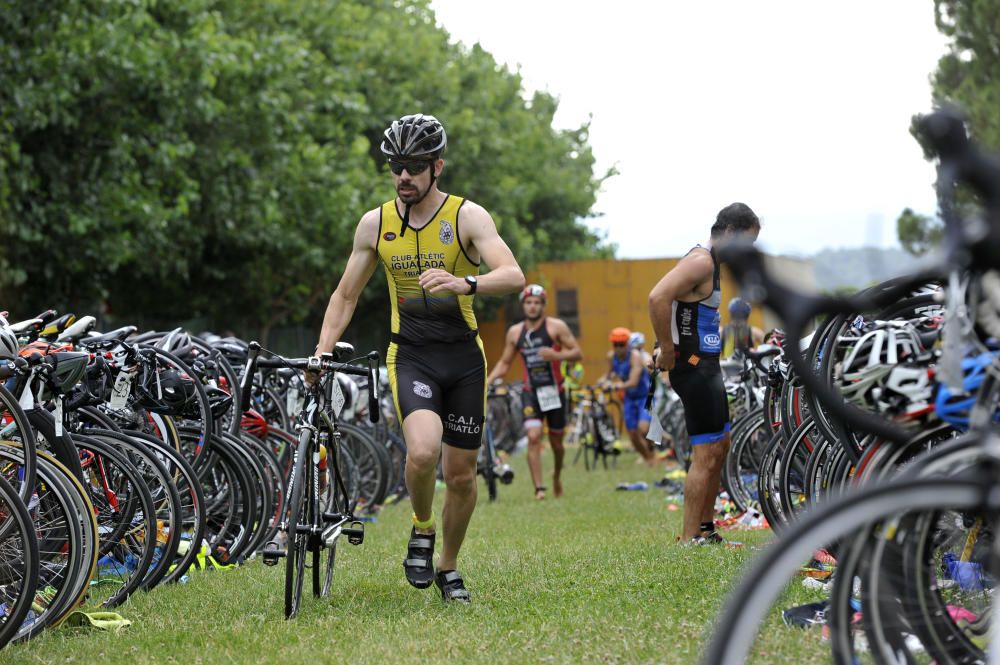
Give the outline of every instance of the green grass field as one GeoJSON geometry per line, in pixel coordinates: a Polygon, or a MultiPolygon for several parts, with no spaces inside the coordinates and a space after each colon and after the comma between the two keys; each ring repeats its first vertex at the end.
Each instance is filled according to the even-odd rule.
{"type": "MultiPolygon", "coordinates": [[[[754,546],[770,539],[770,533],[730,533],[729,537],[748,543],[742,550],[676,545],[682,512],[668,512],[662,490],[615,492],[617,481],[654,480],[662,473],[632,464],[635,456],[625,455],[615,470],[587,472],[579,465],[565,473],[566,498],[535,502],[523,455],[512,460],[517,476],[512,485],[500,487],[500,501],[490,505],[480,482],[480,499],[459,564],[474,597],[472,606],[444,607],[435,588],[417,591],[405,583],[401,563],[409,530],[409,506],[388,506],[368,528],[365,544],[357,548],[341,542],[332,599],[304,598],[302,614],[291,622],[283,620],[283,566],[268,568],[255,560],[236,570],[193,572],[189,582],[138,595],[116,610],[134,623],[117,633],[60,627],[29,643],[0,650],[0,663],[288,663],[307,662],[394,663],[454,662],[511,663],[696,663],[716,612],[754,546]]],[[[826,662],[830,659],[815,633],[785,628],[776,620],[759,647],[759,662],[826,662]]]]}

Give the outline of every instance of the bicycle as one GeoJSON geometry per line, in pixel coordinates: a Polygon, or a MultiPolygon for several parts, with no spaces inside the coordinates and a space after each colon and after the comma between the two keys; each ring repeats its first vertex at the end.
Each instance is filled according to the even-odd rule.
{"type": "MultiPolygon", "coordinates": [[[[915,436],[897,421],[858,409],[829,387],[798,352],[788,356],[799,378],[840,431],[874,434],[890,452],[877,475],[879,482],[845,491],[834,501],[812,509],[807,518],[794,521],[777,544],[756,561],[727,600],[703,662],[714,664],[742,663],[771,605],[819,545],[835,548],[837,572],[826,585],[831,595],[824,611],[834,662],[951,663],[997,662],[1000,655],[1000,634],[991,624],[996,608],[995,581],[1000,573],[1000,549],[995,535],[1000,531],[1000,439],[996,431],[997,385],[987,392],[985,381],[968,414],[969,435],[931,445],[923,431],[915,436]],[[903,460],[908,466],[887,482],[883,481],[903,460]],[[864,654],[855,633],[863,631],[864,654]]],[[[921,137],[939,158],[939,200],[945,221],[945,261],[935,266],[935,274],[948,274],[943,351],[936,372],[939,377],[963,354],[960,341],[978,345],[983,341],[969,333],[966,285],[978,286],[976,320],[991,336],[1000,294],[988,278],[996,264],[1000,242],[1000,157],[983,153],[972,144],[962,121],[947,112],[936,112],[920,122],[921,137]],[[954,189],[960,181],[981,196],[986,214],[973,235],[967,232],[974,225],[955,218],[954,189]]],[[[877,311],[911,292],[933,273],[906,277],[889,287],[845,299],[812,297],[794,291],[772,279],[755,249],[729,248],[724,254],[741,283],[778,312],[786,322],[791,340],[798,339],[806,320],[821,312],[852,317],[856,312],[877,311]]],[[[857,476],[872,477],[875,472],[860,467],[870,461],[858,455],[857,476]]],[[[837,442],[851,467],[852,440],[837,442]]],[[[995,382],[998,366],[993,362],[986,378],[995,382]]],[[[941,390],[949,388],[944,378],[939,378],[941,390]]]]}
{"type": "MultiPolygon", "coordinates": [[[[502,461],[498,455],[491,419],[487,417],[484,427],[483,443],[480,448],[477,463],[477,473],[483,476],[487,486],[488,495],[491,502],[497,501],[498,496],[498,482],[508,486],[514,480],[514,473],[510,466],[502,461]]],[[[507,386],[491,386],[486,399],[497,398],[507,399],[507,386]]]]}
{"type": "Polygon", "coordinates": [[[353,353],[353,346],[342,342],[337,344],[336,353],[302,359],[285,358],[265,350],[256,342],[251,341],[243,380],[241,410],[249,406],[253,378],[258,367],[286,368],[324,373],[307,392],[296,426],[298,437],[286,494],[287,515],[280,522],[279,533],[284,535],[284,544],[280,538],[267,542],[261,554],[263,564],[276,566],[280,558],[285,558],[285,617],[292,620],[300,609],[307,554],[312,554],[312,589],[314,597],[326,597],[330,593],[336,556],[336,546],[340,536],[344,535],[353,546],[364,542],[364,523],[354,518],[354,509],[341,468],[342,442],[337,420],[344,401],[335,373],[369,376],[369,417],[376,423],[378,419],[378,353],[373,351],[367,355],[368,368],[359,367],[338,360],[353,353]],[[269,358],[258,358],[264,352],[269,358]]]}
{"type": "Polygon", "coordinates": [[[498,386],[491,389],[487,396],[487,419],[490,423],[496,449],[508,453],[513,453],[523,433],[523,421],[521,403],[521,387],[517,384],[498,386]]]}
{"type": "Polygon", "coordinates": [[[612,458],[612,467],[616,466],[616,460],[621,451],[614,446],[618,438],[618,430],[615,422],[608,409],[610,389],[592,386],[588,386],[572,392],[575,406],[570,418],[572,430],[569,439],[579,445],[574,461],[575,466],[582,456],[586,470],[596,469],[599,459],[606,470],[608,467],[608,458],[612,458]]]}

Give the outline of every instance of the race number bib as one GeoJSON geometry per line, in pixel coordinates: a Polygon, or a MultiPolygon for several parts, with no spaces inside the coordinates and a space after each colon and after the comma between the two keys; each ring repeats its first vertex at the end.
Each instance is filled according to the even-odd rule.
{"type": "Polygon", "coordinates": [[[540,411],[547,412],[556,410],[562,407],[560,392],[557,387],[552,385],[536,387],[536,396],[538,400],[540,411]]]}
{"type": "Polygon", "coordinates": [[[343,409],[346,399],[341,388],[339,381],[334,376],[331,380],[332,384],[332,402],[333,410],[336,416],[339,417],[343,409]]]}
{"type": "Polygon", "coordinates": [[[61,438],[63,435],[63,395],[55,395],[55,408],[53,413],[55,421],[55,436],[61,438]]]}
{"type": "Polygon", "coordinates": [[[113,387],[109,407],[114,410],[120,410],[125,407],[130,394],[131,384],[131,378],[128,372],[124,371],[120,371],[117,376],[113,387]]]}
{"type": "Polygon", "coordinates": [[[296,417],[299,413],[303,405],[303,401],[300,397],[298,386],[294,385],[289,387],[286,397],[286,413],[291,417],[296,417]]]}

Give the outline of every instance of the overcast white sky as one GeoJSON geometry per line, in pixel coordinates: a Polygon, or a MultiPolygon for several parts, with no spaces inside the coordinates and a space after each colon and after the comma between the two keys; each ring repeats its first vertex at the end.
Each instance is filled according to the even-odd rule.
{"type": "Polygon", "coordinates": [[[604,216],[590,223],[608,231],[623,258],[674,256],[705,240],[717,210],[734,200],[748,203],[765,222],[759,242],[771,252],[810,254],[827,247],[896,246],[895,221],[903,207],[934,213],[933,170],[908,132],[911,114],[928,110],[931,103],[929,77],[947,44],[934,25],[933,0],[705,0],[699,1],[431,0],[439,21],[457,42],[480,43],[500,61],[520,70],[526,88],[547,90],[560,99],[557,127],[578,126],[592,116],[591,137],[600,172],[616,163],[621,174],[606,183],[594,209],[604,216]]]}

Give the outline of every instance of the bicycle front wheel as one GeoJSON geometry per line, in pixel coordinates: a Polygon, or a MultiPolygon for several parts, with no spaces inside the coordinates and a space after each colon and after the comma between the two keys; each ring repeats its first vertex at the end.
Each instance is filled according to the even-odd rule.
{"type": "Polygon", "coordinates": [[[844,495],[839,501],[811,510],[746,570],[736,588],[724,604],[703,662],[715,665],[734,665],[743,663],[751,652],[763,621],[790,581],[797,578],[804,561],[809,561],[814,552],[829,543],[841,540],[876,522],[901,514],[940,510],[943,506],[955,510],[967,510],[982,507],[987,498],[988,485],[962,478],[952,479],[922,480],[891,483],[862,492],[844,495]]]}
{"type": "Polygon", "coordinates": [[[492,502],[497,501],[498,493],[496,470],[497,460],[492,431],[492,429],[487,425],[481,454],[484,458],[483,465],[483,474],[487,487],[489,499],[492,502]]]}
{"type": "Polygon", "coordinates": [[[307,492],[309,485],[308,478],[309,470],[312,466],[308,457],[312,434],[310,430],[304,429],[300,436],[295,457],[292,474],[289,480],[289,493],[290,497],[288,519],[285,589],[285,619],[295,618],[300,608],[304,573],[309,534],[305,529],[299,529],[300,520],[305,526],[307,492]]]}

